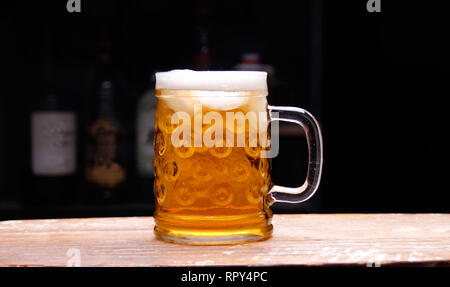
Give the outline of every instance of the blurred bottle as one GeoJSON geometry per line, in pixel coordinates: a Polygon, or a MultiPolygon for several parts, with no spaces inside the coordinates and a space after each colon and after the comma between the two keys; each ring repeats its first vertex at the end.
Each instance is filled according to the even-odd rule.
{"type": "Polygon", "coordinates": [[[194,62],[194,70],[210,70],[213,65],[213,61],[211,53],[210,40],[211,22],[210,24],[211,14],[211,9],[205,6],[201,6],[197,8],[196,15],[196,23],[195,27],[196,37],[196,52],[194,62]]]}
{"type": "Polygon", "coordinates": [[[53,73],[52,68],[50,65],[45,72],[46,76],[44,87],[44,93],[37,99],[32,110],[31,117],[31,166],[32,184],[25,199],[29,204],[44,205],[50,205],[68,202],[74,195],[74,188],[76,185],[76,147],[77,143],[76,138],[76,115],[73,109],[68,106],[63,97],[56,92],[53,80],[53,73]]]}
{"type": "Polygon", "coordinates": [[[102,203],[115,201],[119,199],[121,194],[124,189],[128,174],[126,168],[126,152],[123,147],[124,133],[125,135],[124,126],[121,120],[118,81],[115,75],[111,59],[111,46],[110,42],[105,41],[101,43],[96,72],[96,76],[91,94],[88,99],[88,115],[86,133],[86,160],[85,165],[86,197],[87,201],[102,203]]]}
{"type": "Polygon", "coordinates": [[[150,88],[143,94],[138,103],[136,115],[136,140],[137,156],[136,160],[138,173],[140,177],[147,178],[153,178],[153,167],[154,149],[153,140],[155,132],[155,114],[157,101],[155,95],[154,86],[155,88],[155,74],[152,73],[150,81],[150,88]]]}

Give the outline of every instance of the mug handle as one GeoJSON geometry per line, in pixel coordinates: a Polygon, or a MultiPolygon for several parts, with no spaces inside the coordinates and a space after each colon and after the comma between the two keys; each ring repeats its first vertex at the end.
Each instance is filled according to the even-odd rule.
{"type": "Polygon", "coordinates": [[[274,185],[269,192],[272,202],[296,203],[300,203],[309,199],[317,190],[320,182],[323,162],[323,145],[321,131],[317,120],[306,110],[296,107],[290,107],[272,106],[268,105],[268,109],[270,117],[270,122],[277,121],[281,121],[295,123],[301,126],[305,131],[309,152],[308,169],[306,179],[303,185],[295,188],[274,185]]]}

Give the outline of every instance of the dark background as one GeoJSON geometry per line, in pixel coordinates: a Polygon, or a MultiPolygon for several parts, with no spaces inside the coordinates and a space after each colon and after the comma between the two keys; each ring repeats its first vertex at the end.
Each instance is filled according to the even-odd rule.
{"type": "MultiPolygon", "coordinates": [[[[448,170],[446,158],[448,146],[446,121],[448,89],[448,27],[446,10],[434,1],[382,1],[382,13],[369,13],[366,9],[367,0],[351,1],[313,0],[284,2],[280,1],[81,1],[82,13],[67,13],[65,1],[16,1],[3,4],[0,21],[0,56],[4,73],[0,97],[0,218],[91,216],[149,215],[153,207],[151,184],[132,173],[128,197],[123,203],[110,206],[89,206],[79,202],[53,213],[42,210],[28,210],[21,205],[21,197],[29,188],[29,116],[34,99],[42,93],[42,70],[48,59],[52,59],[57,67],[57,80],[61,95],[82,115],[88,89],[94,70],[98,41],[103,37],[111,38],[114,65],[123,77],[126,89],[122,107],[129,116],[129,130],[133,130],[134,110],[140,96],[148,87],[152,71],[192,67],[196,49],[195,25],[198,21],[197,10],[207,5],[211,11],[210,46],[215,70],[230,69],[240,61],[240,54],[247,52],[259,52],[263,62],[276,68],[277,87],[269,97],[270,104],[300,106],[312,112],[321,123],[324,140],[324,165],[322,181],[318,192],[310,202],[296,206],[275,205],[276,212],[448,212],[446,176],[448,170]]],[[[304,182],[307,149],[304,137],[283,134],[280,155],[273,161],[273,179],[276,184],[295,186],[304,182]]],[[[129,140],[131,148],[134,136],[131,132],[129,140]]]]}

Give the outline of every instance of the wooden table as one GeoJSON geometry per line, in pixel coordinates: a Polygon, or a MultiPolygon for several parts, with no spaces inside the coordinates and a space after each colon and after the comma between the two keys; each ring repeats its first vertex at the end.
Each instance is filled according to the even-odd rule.
{"type": "Polygon", "coordinates": [[[240,266],[295,265],[319,266],[350,265],[368,266],[413,265],[450,266],[450,214],[310,214],[306,215],[275,215],[273,219],[274,227],[273,238],[262,242],[228,246],[189,246],[165,243],[155,239],[153,233],[153,217],[28,220],[0,221],[0,266],[192,266],[208,266],[212,265],[227,266],[236,265],[240,266]]]}

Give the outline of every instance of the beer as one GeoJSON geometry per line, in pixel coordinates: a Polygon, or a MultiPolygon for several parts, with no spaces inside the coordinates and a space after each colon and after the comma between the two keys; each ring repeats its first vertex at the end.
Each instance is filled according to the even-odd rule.
{"type": "MultiPolygon", "coordinates": [[[[268,193],[272,185],[270,178],[271,159],[262,157],[261,152],[268,147],[263,146],[267,135],[267,90],[264,73],[256,72],[246,73],[257,79],[238,80],[242,85],[234,83],[232,91],[223,87],[229,77],[235,75],[241,76],[240,72],[225,74],[222,83],[215,81],[196,81],[194,76],[185,86],[179,81],[172,81],[170,72],[157,74],[156,93],[158,100],[156,112],[155,127],[154,189],[156,201],[156,210],[154,216],[156,223],[155,231],[157,236],[168,241],[195,244],[210,244],[253,241],[268,238],[272,231],[271,219],[272,215],[267,203],[268,193]],[[186,123],[190,128],[188,137],[179,131],[186,123]],[[204,138],[209,134],[214,141],[214,145],[208,144],[204,138]],[[251,112],[263,116],[250,117],[251,112]],[[207,119],[208,115],[214,115],[215,120],[207,119]],[[183,115],[182,120],[176,116],[179,112],[183,115]],[[216,123],[222,119],[219,129],[216,123]],[[213,90],[220,86],[224,90],[213,90]]],[[[227,72],[204,72],[210,74],[227,72]]],[[[190,74],[187,70],[180,73],[190,74]]]]}

